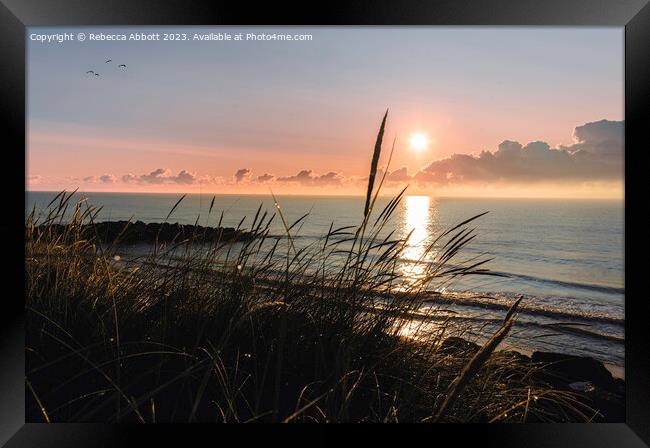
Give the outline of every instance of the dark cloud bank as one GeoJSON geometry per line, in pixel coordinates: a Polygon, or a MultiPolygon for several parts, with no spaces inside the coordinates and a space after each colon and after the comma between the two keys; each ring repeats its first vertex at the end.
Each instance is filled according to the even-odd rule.
{"type": "Polygon", "coordinates": [[[159,168],[147,174],[138,175],[130,174],[123,175],[121,179],[125,183],[150,184],[156,185],[165,184],[192,184],[197,181],[197,177],[193,174],[185,170],[181,170],[177,175],[173,175],[169,169],[159,168]]]}
{"type": "MultiPolygon", "coordinates": [[[[502,181],[514,183],[604,181],[623,180],[624,122],[601,120],[576,127],[574,131],[575,144],[551,148],[545,141],[535,141],[524,145],[515,141],[505,140],[493,151],[483,151],[478,154],[457,154],[434,161],[413,174],[405,166],[388,173],[387,181],[392,184],[410,182],[435,185],[466,184],[484,184],[502,181]]],[[[336,172],[318,174],[310,169],[301,170],[296,175],[278,176],[268,173],[254,177],[251,169],[241,168],[233,174],[235,183],[267,183],[271,182],[312,187],[340,186],[345,183],[362,182],[363,178],[347,178],[336,172]]],[[[128,174],[121,176],[121,181],[125,183],[154,185],[161,184],[192,184],[200,182],[211,183],[217,179],[204,176],[200,178],[184,169],[175,175],[169,169],[159,168],[149,173],[140,175],[128,174]]],[[[109,184],[117,182],[117,177],[109,173],[98,177],[92,176],[84,178],[84,182],[109,184]]]]}
{"type": "Polygon", "coordinates": [[[321,175],[317,175],[311,170],[303,170],[293,176],[281,177],[277,178],[277,182],[287,182],[298,183],[307,186],[323,186],[340,185],[344,179],[339,173],[331,172],[321,175]]]}
{"type": "Polygon", "coordinates": [[[407,168],[403,167],[390,173],[386,179],[396,182],[413,181],[420,183],[432,183],[442,185],[454,183],[487,183],[497,181],[522,182],[569,181],[607,181],[623,179],[624,122],[601,120],[575,128],[574,135],[576,144],[551,148],[546,142],[536,141],[523,145],[518,142],[506,140],[502,142],[494,152],[484,151],[477,155],[467,154],[455,154],[449,157],[435,161],[413,174],[409,174],[407,168]]]}

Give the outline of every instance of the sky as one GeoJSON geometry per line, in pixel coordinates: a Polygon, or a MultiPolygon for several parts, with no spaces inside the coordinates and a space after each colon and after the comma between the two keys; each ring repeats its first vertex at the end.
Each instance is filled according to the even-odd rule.
{"type": "Polygon", "coordinates": [[[396,147],[385,179],[388,193],[407,184],[413,193],[446,196],[623,197],[624,28],[552,27],[182,27],[93,27],[53,28],[33,27],[28,30],[28,135],[26,185],[28,190],[52,190],[174,192],[257,193],[310,194],[363,194],[375,138],[384,112],[389,109],[381,166],[386,164],[393,139],[396,147]],[[186,41],[90,41],[90,34],[119,34],[186,33],[186,41]],[[280,33],[310,35],[309,41],[247,40],[249,33],[280,33]],[[219,33],[244,36],[241,41],[194,40],[195,34],[219,33]],[[67,32],[76,40],[42,42],[34,38],[67,32]],[[81,31],[88,37],[82,43],[76,37],[81,31]]]}

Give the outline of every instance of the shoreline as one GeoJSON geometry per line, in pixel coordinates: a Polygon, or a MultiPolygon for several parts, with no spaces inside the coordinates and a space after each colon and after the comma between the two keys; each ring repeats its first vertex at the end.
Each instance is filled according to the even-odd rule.
{"type": "MultiPolygon", "coordinates": [[[[540,350],[515,343],[511,335],[496,352],[516,351],[525,356],[532,357],[533,353],[540,350]]],[[[601,364],[611,373],[613,377],[623,380],[625,379],[625,369],[624,365],[619,365],[613,362],[598,359],[593,356],[582,356],[591,359],[601,364]]],[[[443,315],[435,317],[416,311],[402,317],[404,319],[433,322],[446,319],[443,315]]],[[[442,302],[452,303],[460,307],[469,306],[467,307],[476,306],[473,303],[465,304],[456,299],[447,298],[447,299],[442,298],[442,302]]],[[[581,356],[558,350],[551,350],[547,352],[560,356],[581,356]]],[[[376,303],[371,306],[366,307],[367,311],[377,312],[381,309],[376,303]]],[[[463,321],[473,320],[472,316],[458,316],[456,319],[463,321]]],[[[120,263],[141,263],[138,261],[131,261],[122,259],[120,263]]],[[[614,342],[620,343],[624,343],[624,340],[615,339],[614,342]]],[[[267,282],[267,287],[273,287],[272,282],[267,282]]],[[[383,299],[388,299],[389,295],[387,294],[381,297],[383,299]]],[[[584,334],[579,331],[574,333],[580,336],[584,334]]],[[[593,336],[592,332],[587,332],[586,336],[593,336]]],[[[484,335],[477,335],[480,339],[484,339],[484,335]]],[[[508,306],[504,305],[503,308],[507,312],[508,306]]],[[[215,268],[214,273],[221,272],[215,268]]],[[[525,307],[517,312],[525,311],[525,307]]],[[[428,301],[424,298],[423,303],[428,301]]],[[[570,332],[575,329],[569,328],[570,332]]],[[[519,324],[515,323],[515,327],[519,324]]],[[[406,336],[415,339],[411,336],[406,336]]]]}
{"type": "MultiPolygon", "coordinates": [[[[259,327],[252,330],[256,335],[267,334],[259,343],[263,343],[269,357],[275,353],[277,341],[282,339],[282,332],[291,331],[298,345],[282,375],[295,376],[296,384],[286,391],[286,403],[294,403],[293,387],[298,391],[314,381],[310,373],[313,365],[308,363],[300,368],[305,350],[312,347],[312,338],[321,353],[332,353],[327,359],[340,363],[339,351],[329,352],[329,340],[337,341],[339,336],[335,331],[325,339],[320,339],[328,329],[319,327],[319,322],[312,317],[335,309],[334,322],[343,322],[340,327],[350,339],[368,337],[368,343],[376,341],[374,356],[389,356],[392,344],[407,356],[396,355],[387,371],[378,370],[375,374],[389,373],[393,370],[401,375],[410,375],[422,368],[439,370],[438,376],[430,378],[425,384],[438,384],[442,375],[445,384],[453,384],[454,378],[461,378],[472,365],[480,365],[482,370],[476,370],[470,375],[489,380],[493,391],[506,390],[511,394],[524,394],[519,398],[508,398],[509,394],[485,398],[490,405],[503,398],[506,409],[510,409],[508,400],[538,401],[538,397],[552,396],[550,405],[571,410],[571,397],[575,397],[580,405],[596,413],[593,417],[607,422],[622,421],[624,417],[625,381],[615,376],[616,370],[593,357],[577,356],[560,351],[525,350],[519,347],[508,333],[515,320],[514,316],[506,316],[509,326],[504,328],[502,312],[492,324],[507,330],[492,348],[486,349],[490,343],[485,343],[484,336],[492,340],[497,333],[479,322],[474,326],[468,326],[462,315],[452,326],[445,327],[438,337],[425,329],[422,339],[393,331],[393,322],[402,329],[402,322],[431,321],[450,322],[444,315],[450,310],[441,309],[435,318],[419,311],[421,297],[412,293],[395,290],[366,288],[355,285],[348,287],[324,280],[315,295],[305,295],[305,288],[312,287],[313,277],[305,274],[300,280],[284,281],[274,268],[262,274],[240,268],[236,269],[220,268],[210,258],[204,263],[192,264],[190,259],[176,257],[174,251],[178,244],[172,244],[171,249],[164,258],[149,257],[130,258],[127,252],[125,258],[113,257],[115,250],[103,251],[94,242],[81,240],[88,245],[88,252],[70,252],[76,257],[72,259],[64,254],[47,250],[46,264],[36,263],[30,265],[36,272],[31,278],[36,282],[51,277],[35,274],[41,271],[70,272],[70,280],[61,283],[59,289],[78,281],[80,275],[89,275],[88,282],[100,279],[108,286],[118,278],[125,282],[125,289],[107,289],[119,295],[120,316],[132,325],[120,324],[121,347],[132,347],[133,352],[125,356],[134,356],[130,369],[120,366],[120,375],[134,372],[152,363],[139,357],[153,352],[143,350],[140,345],[158,341],[159,335],[166,335],[168,306],[180,324],[174,336],[184,349],[175,355],[183,357],[196,356],[185,352],[185,344],[199,339],[193,333],[202,318],[209,319],[198,327],[211,329],[210,337],[219,339],[222,325],[206,327],[212,322],[229,322],[234,318],[245,324],[256,322],[259,327]],[[67,266],[80,266],[88,262],[95,263],[100,257],[116,263],[100,264],[107,267],[112,266],[125,275],[95,276],[92,270],[66,271],[67,266]],[[363,333],[348,325],[348,315],[378,323],[384,319],[391,324],[377,332],[363,333]],[[242,292],[250,295],[245,315],[232,314],[230,306],[213,308],[210,301],[203,301],[201,295],[187,294],[200,284],[196,292],[225,305],[237,303],[236,311],[242,303],[242,292]],[[327,309],[319,308],[321,293],[333,300],[327,309]],[[146,283],[139,282],[134,274],[145,266],[146,283]],[[351,315],[345,306],[336,313],[338,300],[351,307],[351,315]],[[226,295],[212,296],[214,289],[206,285],[212,285],[226,295]],[[286,296],[282,289],[291,286],[291,296],[286,296]],[[300,300],[293,309],[290,305],[293,299],[300,300]],[[288,327],[282,328],[286,318],[291,319],[288,327]],[[498,347],[503,337],[507,337],[507,342],[498,347]],[[369,314],[376,314],[381,318],[376,320],[369,314]],[[158,290],[165,285],[168,292],[158,290]],[[487,359],[480,355],[487,350],[487,359]],[[153,323],[157,325],[152,330],[148,327],[153,323]],[[385,301],[392,296],[394,301],[385,301]],[[139,303],[139,298],[148,299],[139,303]]],[[[247,346],[250,340],[248,325],[232,327],[226,335],[232,338],[229,348],[230,364],[247,366],[254,372],[263,367],[251,354],[259,349],[247,346]]],[[[115,308],[115,296],[101,296],[107,299],[93,302],[93,308],[99,307],[100,315],[115,308]]],[[[368,354],[364,346],[350,347],[345,343],[335,345],[340,350],[362,350],[350,353],[351,359],[361,359],[368,354]]],[[[70,294],[78,294],[69,304],[83,304],[84,289],[72,289],[70,294]]],[[[94,329],[96,338],[106,342],[103,323],[100,319],[94,329]]],[[[502,419],[502,414],[481,414],[474,419],[492,421],[502,419]]],[[[34,344],[41,343],[39,326],[34,324],[34,331],[30,333],[34,344]]],[[[107,351],[98,353],[98,360],[109,357],[114,349],[112,337],[107,351]]],[[[71,297],[58,291],[50,297],[54,305],[62,296],[67,303],[71,297]]],[[[37,233],[45,238],[55,235],[57,244],[59,233],[38,229],[37,233]]],[[[132,381],[133,387],[141,388],[140,393],[148,393],[154,385],[141,386],[132,381]]],[[[475,394],[482,394],[482,387],[480,382],[473,384],[475,394]]],[[[46,315],[59,307],[44,307],[40,315],[46,315]]],[[[76,234],[62,233],[64,240],[81,235],[81,230],[76,234]]],[[[179,359],[176,368],[186,369],[185,361],[179,359]]],[[[88,391],[71,388],[70,396],[88,391]]],[[[439,392],[449,393],[449,386],[440,386],[439,392]]],[[[31,260],[35,261],[41,252],[34,250],[31,260]]],[[[164,360],[170,353],[161,351],[159,359],[164,360]]],[[[35,367],[45,360],[33,358],[35,367]]],[[[70,320],[66,325],[75,326],[79,320],[70,320]]],[[[36,305],[46,304],[38,295],[36,305]]],[[[57,365],[58,374],[68,367],[57,365]]],[[[28,237],[26,242],[41,241],[37,238],[28,237]]],[[[82,306],[76,310],[82,314],[87,311],[82,306]]],[[[88,331],[88,327],[81,327],[76,331],[88,331]]],[[[208,354],[200,363],[211,360],[208,354]]],[[[350,365],[345,371],[356,372],[350,365]]],[[[572,418],[580,419],[585,414],[579,414],[572,418]]],[[[48,353],[44,345],[40,353],[48,353]]],[[[371,381],[366,387],[374,387],[371,381]]]]}
{"type": "MultiPolygon", "coordinates": [[[[573,353],[569,350],[559,350],[555,348],[548,348],[534,347],[518,344],[512,334],[503,344],[510,350],[515,350],[526,356],[531,356],[533,352],[542,350],[562,355],[582,356],[589,357],[603,364],[616,378],[625,379],[624,359],[621,365],[605,359],[598,359],[595,355],[573,353]]],[[[484,308],[506,312],[511,304],[485,304],[481,302],[465,301],[461,298],[456,298],[455,294],[434,293],[435,297],[425,297],[430,295],[431,291],[423,291],[422,305],[450,304],[462,309],[466,312],[471,308],[484,308]]],[[[567,336],[595,338],[616,344],[624,344],[624,339],[604,335],[580,328],[565,326],[559,327],[552,324],[547,324],[532,322],[517,322],[514,327],[519,329],[533,326],[537,332],[563,330],[567,336]]],[[[430,322],[432,324],[447,319],[447,315],[433,316],[425,310],[411,312],[405,319],[430,322]]],[[[460,324],[464,322],[482,322],[486,319],[470,314],[454,314],[453,320],[460,324]]],[[[537,310],[528,311],[524,305],[518,309],[518,313],[534,317],[535,313],[550,318],[557,317],[553,314],[537,313],[537,310]]],[[[130,260],[122,257],[119,263],[129,264],[148,263],[150,261],[130,260]]],[[[367,307],[368,311],[378,311],[377,303],[367,307]]],[[[383,294],[378,297],[383,300],[391,298],[389,294],[383,294]]],[[[266,287],[273,288],[273,282],[266,280],[266,287]]],[[[484,340],[485,335],[476,333],[474,336],[484,340]]],[[[172,262],[181,262],[182,259],[171,258],[172,262]]],[[[216,268],[212,271],[217,274],[221,273],[220,269],[216,268]]],[[[495,317],[495,322],[501,319],[500,315],[495,317]]],[[[138,257],[143,256],[139,254],[132,254],[138,257]]],[[[578,317],[582,320],[588,320],[583,317],[578,317]]]]}

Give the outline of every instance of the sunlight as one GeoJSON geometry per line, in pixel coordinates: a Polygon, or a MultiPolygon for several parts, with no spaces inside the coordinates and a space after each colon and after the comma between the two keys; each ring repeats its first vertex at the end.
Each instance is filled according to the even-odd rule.
{"type": "MultiPolygon", "coordinates": [[[[412,230],[412,232],[402,256],[407,260],[401,265],[400,269],[402,273],[410,283],[414,283],[417,279],[421,278],[425,271],[425,265],[416,262],[422,258],[425,253],[427,245],[430,239],[430,232],[429,228],[430,220],[430,196],[406,196],[404,206],[404,215],[402,229],[404,239],[412,230]]],[[[428,261],[428,257],[424,257],[424,261],[428,261]]]]}
{"type": "Polygon", "coordinates": [[[420,132],[415,132],[411,137],[409,141],[410,146],[412,150],[419,152],[426,150],[429,144],[429,139],[424,134],[420,132]]]}

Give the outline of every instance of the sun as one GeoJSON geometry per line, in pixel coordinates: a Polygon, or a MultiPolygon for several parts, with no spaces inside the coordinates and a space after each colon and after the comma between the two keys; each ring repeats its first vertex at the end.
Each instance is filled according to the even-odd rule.
{"type": "Polygon", "coordinates": [[[410,147],[413,150],[419,152],[426,150],[429,144],[429,141],[425,134],[419,132],[415,132],[411,137],[409,141],[410,147]]]}

